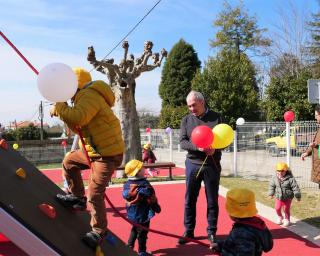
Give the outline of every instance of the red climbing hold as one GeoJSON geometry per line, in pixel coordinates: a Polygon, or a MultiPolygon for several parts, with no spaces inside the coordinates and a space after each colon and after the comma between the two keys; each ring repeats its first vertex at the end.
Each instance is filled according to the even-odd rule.
{"type": "Polygon", "coordinates": [[[50,218],[54,219],[56,216],[56,211],[54,207],[48,204],[41,204],[38,206],[41,211],[50,218]]]}

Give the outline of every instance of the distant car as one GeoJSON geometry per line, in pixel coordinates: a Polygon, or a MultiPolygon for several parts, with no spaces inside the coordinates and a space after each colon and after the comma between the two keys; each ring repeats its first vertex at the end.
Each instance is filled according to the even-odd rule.
{"type": "MultiPolygon", "coordinates": [[[[297,127],[291,127],[290,130],[290,146],[292,154],[296,156],[299,155],[306,150],[310,141],[312,141],[313,135],[312,133],[301,132],[297,132],[297,127]]],[[[286,151],[287,144],[286,137],[286,130],[283,130],[280,135],[266,139],[266,149],[270,155],[274,156],[278,156],[282,152],[286,151]]]]}

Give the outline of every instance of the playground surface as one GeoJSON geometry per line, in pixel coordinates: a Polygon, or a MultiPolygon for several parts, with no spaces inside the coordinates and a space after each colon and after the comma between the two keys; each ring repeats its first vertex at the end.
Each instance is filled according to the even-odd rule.
{"type": "MultiPolygon", "coordinates": [[[[179,182],[169,182],[155,183],[154,186],[162,208],[162,212],[154,217],[151,222],[151,228],[157,230],[177,235],[181,235],[184,231],[183,222],[183,214],[185,185],[183,180],[179,182]]],[[[277,225],[268,218],[263,217],[272,233],[274,240],[274,247],[272,251],[263,255],[293,255],[298,256],[306,255],[313,256],[320,255],[320,246],[319,241],[312,242],[306,238],[300,236],[286,228],[277,225]]],[[[153,255],[164,256],[184,255],[188,256],[195,255],[203,256],[208,255],[212,255],[208,248],[194,243],[189,243],[185,245],[177,245],[177,238],[168,237],[153,233],[149,233],[148,238],[148,249],[153,255]]],[[[131,226],[116,214],[107,203],[108,227],[121,239],[126,242],[128,238],[131,226]]],[[[197,223],[195,233],[196,238],[206,243],[206,202],[204,189],[201,189],[197,206],[197,223]]],[[[225,204],[224,192],[222,188],[219,200],[220,210],[217,237],[222,239],[227,235],[232,226],[232,222],[228,216],[224,206],[225,204]]],[[[26,255],[23,251],[18,248],[1,234],[0,237],[0,255],[9,256],[26,255]]],[[[124,202],[121,195],[122,186],[112,186],[107,189],[107,194],[112,202],[121,213],[125,213],[124,202]]],[[[61,182],[61,170],[51,171],[46,172],[51,174],[47,176],[56,182],[61,182]]],[[[175,175],[184,171],[180,168],[175,169],[175,175]]],[[[264,215],[258,206],[259,214],[264,215]]],[[[166,170],[162,174],[167,175],[166,170]]],[[[293,225],[293,229],[298,225],[293,225]]]]}

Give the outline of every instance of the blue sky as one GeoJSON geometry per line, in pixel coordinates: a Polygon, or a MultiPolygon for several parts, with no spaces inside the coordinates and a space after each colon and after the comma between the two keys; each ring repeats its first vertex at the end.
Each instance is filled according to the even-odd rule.
{"type": "MultiPolygon", "coordinates": [[[[102,59],[130,30],[147,12],[158,0],[141,0],[54,0],[43,1],[39,0],[0,0],[0,29],[38,70],[48,64],[55,62],[61,62],[71,66],[81,66],[89,70],[93,69],[86,60],[87,52],[87,47],[93,45],[96,52],[97,59],[102,59]]],[[[153,52],[159,52],[163,47],[169,51],[176,42],[181,38],[193,45],[202,63],[215,53],[209,46],[209,39],[213,39],[216,31],[212,24],[223,7],[223,0],[162,0],[159,4],[127,39],[130,45],[129,52],[137,56],[143,51],[144,41],[149,40],[154,42],[153,52]]],[[[36,76],[33,72],[0,36],[0,86],[1,90],[0,111],[0,123],[7,124],[11,121],[34,120],[38,118],[37,112],[40,101],[45,100],[38,91],[36,81],[36,76]]],[[[316,0],[270,0],[266,1],[258,0],[243,0],[244,4],[250,15],[256,15],[260,27],[267,28],[271,34],[280,21],[279,9],[287,10],[290,2],[296,7],[299,12],[307,15],[318,10],[318,4],[316,0]]],[[[162,101],[158,95],[158,87],[161,76],[162,67],[151,72],[143,73],[137,81],[136,100],[138,109],[144,108],[159,114],[162,101]]],[[[124,53],[120,45],[109,57],[115,58],[117,64],[124,53]]],[[[49,117],[49,107],[45,107],[45,122],[52,124],[59,123],[58,119],[49,117]]],[[[92,70],[93,79],[107,79],[101,74],[92,70]]],[[[239,1],[233,0],[229,4],[234,5],[239,1]]]]}

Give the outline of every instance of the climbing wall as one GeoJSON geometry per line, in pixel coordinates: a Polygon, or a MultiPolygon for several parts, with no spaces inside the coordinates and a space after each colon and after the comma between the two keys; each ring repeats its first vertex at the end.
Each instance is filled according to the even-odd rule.
{"type": "MultiPolygon", "coordinates": [[[[0,205],[1,211],[6,213],[12,217],[12,219],[18,223],[53,250],[58,255],[75,255],[79,256],[84,255],[96,255],[96,252],[89,248],[81,241],[81,237],[87,232],[91,230],[89,224],[90,217],[88,212],[72,212],[60,205],[54,198],[57,193],[63,193],[63,191],[16,151],[6,146],[5,140],[0,141],[0,205]],[[47,215],[43,212],[47,210],[47,215]],[[40,209],[42,204],[42,210],[40,209]]],[[[109,230],[109,235],[101,245],[102,255],[120,255],[137,255],[132,251],[115,235],[109,230]]],[[[24,239],[22,236],[18,239],[24,239]]],[[[5,235],[7,234],[0,229],[5,235]]],[[[10,238],[14,243],[16,242],[10,238]]]]}

